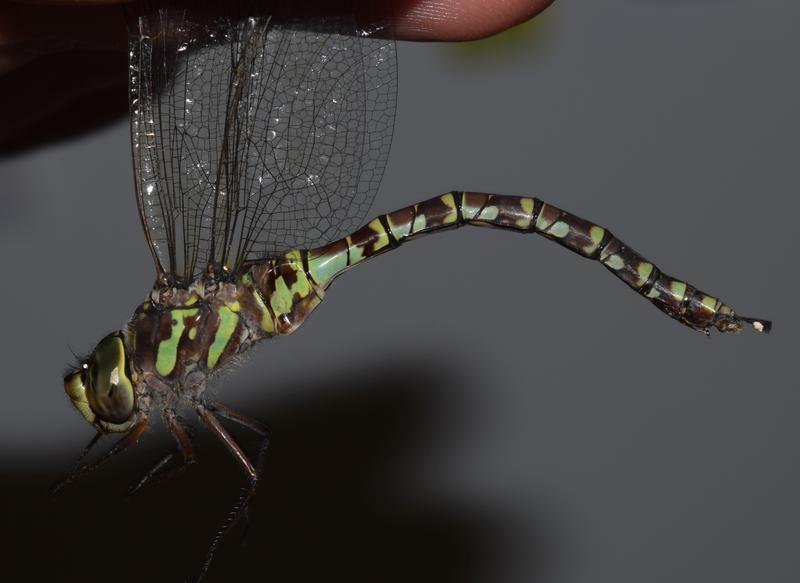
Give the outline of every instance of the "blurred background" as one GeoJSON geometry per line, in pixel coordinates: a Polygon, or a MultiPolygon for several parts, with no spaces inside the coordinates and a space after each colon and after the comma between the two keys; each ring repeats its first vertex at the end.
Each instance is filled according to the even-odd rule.
{"type": "MultiPolygon", "coordinates": [[[[293,336],[260,346],[243,367],[217,384],[219,398],[269,425],[272,441],[245,548],[237,545],[238,531],[219,553],[207,581],[502,582],[795,583],[800,575],[800,492],[797,339],[800,317],[795,249],[800,86],[798,71],[800,4],[783,0],[608,0],[559,1],[538,19],[490,40],[456,45],[399,43],[398,113],[390,162],[373,210],[379,214],[454,189],[535,195],[609,228],[667,272],[686,279],[749,315],[775,319],[774,333],[705,338],[669,320],[601,268],[539,238],[472,228],[425,239],[352,271],[331,287],[324,306],[293,336]]],[[[235,464],[207,432],[197,431],[200,466],[126,504],[124,491],[172,445],[162,427],[150,431],[142,443],[51,501],[47,488],[65,474],[93,432],[69,404],[60,384],[63,368],[108,332],[122,326],[152,285],[152,267],[135,211],[127,122],[121,119],[99,130],[0,160],[2,298],[0,456],[4,572],[36,580],[178,581],[195,572],[219,521],[236,497],[243,482],[235,464]]],[[[250,435],[236,432],[250,452],[257,445],[250,435]]]]}

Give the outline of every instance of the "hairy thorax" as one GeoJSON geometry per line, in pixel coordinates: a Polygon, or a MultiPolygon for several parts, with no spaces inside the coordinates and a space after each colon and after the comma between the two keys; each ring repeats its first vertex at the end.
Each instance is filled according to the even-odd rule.
{"type": "Polygon", "coordinates": [[[290,333],[299,326],[322,299],[323,291],[309,279],[295,251],[279,258],[251,264],[239,278],[219,282],[202,276],[186,287],[156,285],[147,300],[138,307],[128,325],[127,343],[130,350],[132,374],[143,391],[142,397],[171,401],[179,401],[202,393],[209,377],[228,366],[259,340],[277,335],[290,333]]]}
{"type": "Polygon", "coordinates": [[[133,373],[153,398],[181,400],[184,396],[201,393],[209,377],[247,350],[256,341],[269,335],[261,326],[261,316],[254,324],[252,316],[257,303],[254,289],[240,283],[218,283],[211,285],[198,279],[187,288],[155,288],[150,297],[137,308],[128,326],[128,342],[131,347],[133,373]]]}

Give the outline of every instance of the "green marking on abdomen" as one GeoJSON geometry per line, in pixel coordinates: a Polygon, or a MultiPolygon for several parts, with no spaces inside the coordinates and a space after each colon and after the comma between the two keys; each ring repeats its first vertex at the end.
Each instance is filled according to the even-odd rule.
{"type": "Polygon", "coordinates": [[[352,239],[352,238],[349,234],[345,239],[349,252],[349,264],[353,265],[361,261],[363,257],[363,249],[355,244],[352,239]]]}
{"type": "Polygon", "coordinates": [[[562,221],[558,221],[551,225],[548,229],[547,233],[558,238],[564,238],[569,233],[570,229],[568,224],[562,221]]]}
{"type": "Polygon", "coordinates": [[[224,305],[218,309],[219,324],[212,343],[208,351],[207,363],[206,364],[208,369],[213,369],[216,365],[222,353],[236,328],[238,317],[228,306],[224,305]]]}
{"type": "Polygon", "coordinates": [[[347,253],[345,249],[343,251],[331,254],[314,257],[309,257],[309,270],[315,282],[323,286],[335,276],[347,267],[347,253]]]}
{"type": "Polygon", "coordinates": [[[488,200],[488,196],[480,193],[464,193],[462,201],[462,216],[466,221],[475,220],[484,204],[488,200]]]}
{"type": "Polygon", "coordinates": [[[712,311],[716,311],[717,307],[720,302],[717,298],[707,295],[703,295],[701,300],[703,305],[712,311]]]}
{"type": "Polygon", "coordinates": [[[524,217],[519,219],[514,223],[521,229],[529,229],[531,224],[535,207],[535,203],[534,199],[527,197],[523,197],[519,199],[520,207],[524,213],[524,217]]]}
{"type": "Polygon", "coordinates": [[[499,208],[495,205],[487,204],[482,210],[477,217],[477,220],[486,221],[491,221],[495,220],[498,216],[499,212],[499,208]]]}
{"type": "Polygon", "coordinates": [[[535,223],[535,228],[542,232],[546,231],[549,227],[551,223],[547,222],[545,211],[549,206],[544,202],[541,207],[535,223]]]}
{"type": "Polygon", "coordinates": [[[594,225],[590,227],[589,234],[591,240],[591,244],[584,246],[583,250],[586,255],[590,256],[594,254],[605,236],[606,230],[602,227],[594,225]]]}
{"type": "Polygon", "coordinates": [[[441,202],[451,210],[442,220],[442,224],[452,224],[458,221],[458,212],[457,208],[454,194],[451,192],[445,194],[440,197],[441,202]]]}
{"type": "Polygon", "coordinates": [[[387,214],[386,217],[390,228],[396,239],[401,239],[410,234],[412,223],[409,221],[403,221],[399,220],[391,214],[387,214]]]}
{"type": "Polygon", "coordinates": [[[190,309],[174,309],[170,311],[172,322],[170,338],[162,339],[157,348],[156,371],[162,376],[168,376],[174,369],[177,359],[177,349],[185,327],[184,318],[197,316],[198,311],[197,307],[190,309]]]}
{"type": "Polygon", "coordinates": [[[637,286],[642,287],[648,280],[654,269],[654,265],[649,262],[643,261],[638,264],[637,271],[639,277],[637,281],[637,286]]]}
{"type": "Polygon", "coordinates": [[[619,270],[623,268],[625,264],[622,258],[619,255],[613,254],[602,262],[612,270],[619,270]]]}
{"type": "Polygon", "coordinates": [[[374,253],[390,245],[390,241],[389,236],[379,218],[375,218],[366,226],[376,234],[376,237],[372,244],[372,251],[374,253]]]}
{"type": "Polygon", "coordinates": [[[687,283],[682,281],[676,280],[672,280],[669,285],[670,291],[675,298],[679,301],[682,301],[686,293],[687,289],[687,283]]]}
{"type": "Polygon", "coordinates": [[[426,218],[424,214],[420,211],[420,205],[414,205],[415,211],[415,215],[412,226],[411,231],[413,233],[418,233],[422,231],[426,228],[426,218]]]}

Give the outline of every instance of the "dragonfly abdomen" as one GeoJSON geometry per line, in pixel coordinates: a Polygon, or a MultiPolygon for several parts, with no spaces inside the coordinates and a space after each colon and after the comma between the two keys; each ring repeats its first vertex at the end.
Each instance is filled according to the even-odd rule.
{"type": "Polygon", "coordinates": [[[587,258],[598,261],[615,275],[669,316],[694,329],[705,332],[714,327],[723,332],[739,331],[745,322],[764,332],[769,330],[770,322],[738,317],[730,306],[683,281],[664,274],[653,264],[614,236],[609,230],[535,198],[471,192],[454,191],[378,217],[351,235],[309,252],[307,262],[311,279],[324,289],[340,273],[364,260],[398,246],[407,240],[442,230],[468,225],[492,227],[542,235],[587,258]]]}

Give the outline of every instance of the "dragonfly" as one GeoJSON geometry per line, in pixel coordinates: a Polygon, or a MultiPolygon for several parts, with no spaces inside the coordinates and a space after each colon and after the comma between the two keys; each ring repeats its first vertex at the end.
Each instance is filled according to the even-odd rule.
{"type": "Polygon", "coordinates": [[[669,317],[697,332],[738,332],[747,327],[766,334],[772,327],[768,320],[741,316],[722,300],[662,271],[607,229],[532,196],[454,190],[365,221],[386,167],[394,124],[397,86],[395,42],[342,16],[308,19],[276,5],[270,10],[206,12],[197,9],[159,8],[130,15],[129,84],[130,123],[137,209],[155,269],[155,283],[123,329],[108,334],[64,376],[64,388],[71,403],[96,432],[71,474],[56,487],[57,491],[138,442],[150,422],[161,416],[176,445],[132,487],[131,494],[180,473],[197,461],[184,413],[191,410],[234,457],[246,478],[245,487],[211,543],[197,580],[203,578],[222,539],[245,514],[260,481],[268,440],[266,425],[207,396],[206,387],[260,341],[293,333],[324,300],[327,288],[346,271],[415,239],[469,225],[542,236],[602,266],[669,317]],[[224,419],[257,433],[261,440],[256,456],[249,456],[221,424],[224,419]],[[122,434],[109,449],[92,462],[82,463],[102,435],[122,434]]]}

